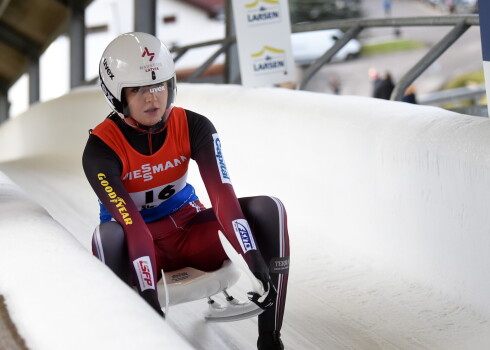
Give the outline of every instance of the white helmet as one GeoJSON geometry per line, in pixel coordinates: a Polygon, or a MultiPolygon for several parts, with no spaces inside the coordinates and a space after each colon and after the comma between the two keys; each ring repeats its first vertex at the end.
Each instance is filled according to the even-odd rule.
{"type": "Polygon", "coordinates": [[[141,32],[132,32],[123,34],[115,38],[106,48],[101,58],[99,65],[99,74],[101,87],[110,106],[122,117],[127,116],[128,112],[122,91],[123,87],[131,87],[152,85],[158,83],[167,82],[168,94],[168,100],[166,108],[167,115],[174,101],[176,89],[175,76],[175,70],[173,58],[166,46],[155,36],[141,32]]]}

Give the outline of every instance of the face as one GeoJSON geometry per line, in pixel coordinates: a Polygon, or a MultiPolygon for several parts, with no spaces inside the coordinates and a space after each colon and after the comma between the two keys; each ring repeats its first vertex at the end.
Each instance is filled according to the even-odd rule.
{"type": "Polygon", "coordinates": [[[167,104],[168,94],[167,87],[165,83],[156,84],[142,87],[128,87],[123,90],[129,109],[130,116],[140,124],[146,126],[152,126],[159,122],[165,113],[165,108],[167,104]]]}

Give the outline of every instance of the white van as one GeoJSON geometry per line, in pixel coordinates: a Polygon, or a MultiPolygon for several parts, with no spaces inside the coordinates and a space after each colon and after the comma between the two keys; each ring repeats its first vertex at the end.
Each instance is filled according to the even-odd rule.
{"type": "MultiPolygon", "coordinates": [[[[335,44],[335,42],[343,36],[343,32],[338,29],[329,29],[325,30],[321,30],[305,32],[295,33],[292,34],[292,45],[293,55],[296,63],[301,66],[310,64],[322,55],[335,44]]],[[[332,59],[332,61],[343,61],[360,56],[361,46],[359,41],[355,39],[351,39],[332,59]]]]}

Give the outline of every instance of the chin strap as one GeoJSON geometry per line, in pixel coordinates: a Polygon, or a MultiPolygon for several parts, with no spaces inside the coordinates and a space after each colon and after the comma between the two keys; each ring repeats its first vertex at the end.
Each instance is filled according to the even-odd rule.
{"type": "Polygon", "coordinates": [[[166,120],[165,116],[158,122],[155,124],[151,126],[147,126],[139,124],[136,120],[131,117],[128,116],[123,119],[125,123],[135,129],[136,129],[141,132],[152,134],[158,133],[164,130],[166,126],[166,120]]]}

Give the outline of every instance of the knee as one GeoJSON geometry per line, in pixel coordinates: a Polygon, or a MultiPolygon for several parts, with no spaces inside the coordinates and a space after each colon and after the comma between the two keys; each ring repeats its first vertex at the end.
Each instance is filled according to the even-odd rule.
{"type": "Polygon", "coordinates": [[[121,247],[125,246],[125,239],[124,230],[119,223],[112,221],[108,221],[110,222],[105,222],[96,227],[92,239],[92,248],[94,255],[100,258],[103,254],[104,246],[107,250],[107,247],[121,247]]]}
{"type": "Polygon", "coordinates": [[[267,199],[264,199],[269,207],[274,208],[272,209],[279,212],[281,211],[285,211],[283,202],[278,198],[270,196],[263,196],[267,199]]]}
{"type": "MultiPolygon", "coordinates": [[[[287,216],[282,202],[278,198],[267,196],[258,196],[240,199],[240,203],[244,214],[256,238],[260,241],[275,241],[280,236],[287,237],[287,216]]],[[[263,242],[258,242],[263,245],[263,242]]]]}
{"type": "Polygon", "coordinates": [[[256,197],[258,202],[263,206],[275,208],[280,204],[282,205],[282,203],[278,198],[270,196],[260,196],[256,197]]]}
{"type": "Polygon", "coordinates": [[[277,215],[279,213],[285,213],[284,205],[280,199],[274,197],[268,196],[258,196],[254,197],[245,198],[240,201],[241,206],[244,213],[248,213],[254,217],[268,217],[277,215]]]}
{"type": "Polygon", "coordinates": [[[92,241],[92,248],[94,255],[106,265],[120,278],[126,283],[131,286],[130,267],[124,231],[122,226],[115,222],[111,221],[100,224],[95,230],[92,241]]]}
{"type": "Polygon", "coordinates": [[[104,241],[110,241],[113,245],[119,242],[122,243],[125,241],[124,231],[120,224],[114,221],[110,221],[102,223],[98,227],[99,233],[101,237],[104,241]]]}

